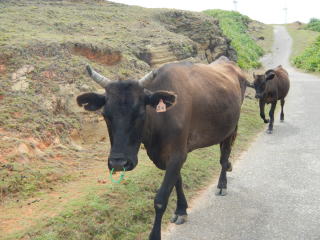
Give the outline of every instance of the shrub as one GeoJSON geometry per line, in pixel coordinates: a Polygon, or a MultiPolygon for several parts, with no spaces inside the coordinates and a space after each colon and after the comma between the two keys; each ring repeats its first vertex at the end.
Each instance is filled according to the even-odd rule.
{"type": "Polygon", "coordinates": [[[312,18],[307,25],[306,28],[307,29],[314,31],[320,32],[320,19],[314,18],[312,18]]]}

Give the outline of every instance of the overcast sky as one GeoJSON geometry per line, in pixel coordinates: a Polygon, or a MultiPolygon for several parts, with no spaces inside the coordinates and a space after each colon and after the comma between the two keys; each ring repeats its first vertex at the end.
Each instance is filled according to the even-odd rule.
{"type": "MultiPolygon", "coordinates": [[[[308,22],[311,17],[320,18],[320,0],[236,0],[237,2],[236,6],[239,12],[248,16],[253,19],[266,23],[285,23],[285,13],[284,8],[287,8],[287,23],[297,21],[308,22]]],[[[235,10],[234,0],[157,0],[111,0],[111,1],[123,3],[130,5],[136,5],[151,8],[172,8],[196,11],[200,11],[208,9],[214,9],[235,10]]]]}

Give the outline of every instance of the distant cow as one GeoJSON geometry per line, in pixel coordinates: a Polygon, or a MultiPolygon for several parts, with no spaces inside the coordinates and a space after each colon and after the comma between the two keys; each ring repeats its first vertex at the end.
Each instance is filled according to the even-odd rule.
{"type": "Polygon", "coordinates": [[[162,184],[155,197],[154,206],[156,214],[152,231],[149,236],[150,240],[161,240],[161,220],[167,206],[168,200],[174,186],[177,193],[177,206],[172,221],[181,225],[186,219],[188,205],[183,191],[180,171],[187,157],[188,153],[196,149],[219,144],[221,153],[220,160],[222,168],[218,184],[218,195],[225,195],[227,186],[226,171],[232,171],[232,164],[228,161],[232,145],[236,137],[238,121],[246,87],[246,80],[241,70],[232,62],[223,58],[211,65],[186,63],[171,63],[151,72],[138,81],[111,81],[94,71],[91,67],[87,67],[90,76],[105,89],[105,94],[87,93],[77,96],[77,102],[87,110],[94,111],[103,108],[102,113],[105,119],[108,129],[111,145],[111,149],[108,161],[108,167],[117,171],[125,170],[129,171],[135,168],[138,162],[137,153],[142,142],[145,147],[148,155],[157,167],[166,171],[162,184]]]}
{"type": "Polygon", "coordinates": [[[278,99],[281,103],[281,109],[280,120],[284,122],[284,114],[283,109],[285,101],[285,97],[287,96],[289,90],[290,84],[288,74],[286,70],[280,65],[273,69],[268,70],[262,75],[257,75],[253,74],[254,80],[253,86],[256,91],[255,97],[259,99],[260,113],[261,118],[263,119],[265,123],[269,123],[268,133],[272,133],[273,129],[274,117],[274,113],[278,99]],[[270,120],[266,119],[264,109],[266,102],[267,104],[271,103],[271,108],[269,114],[270,120]]]}

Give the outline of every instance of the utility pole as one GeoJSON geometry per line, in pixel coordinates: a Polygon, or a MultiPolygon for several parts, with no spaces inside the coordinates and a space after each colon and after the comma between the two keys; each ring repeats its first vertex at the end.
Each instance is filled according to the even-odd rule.
{"type": "Polygon", "coordinates": [[[237,11],[237,5],[238,1],[237,0],[233,0],[234,6],[234,10],[237,11]]]}

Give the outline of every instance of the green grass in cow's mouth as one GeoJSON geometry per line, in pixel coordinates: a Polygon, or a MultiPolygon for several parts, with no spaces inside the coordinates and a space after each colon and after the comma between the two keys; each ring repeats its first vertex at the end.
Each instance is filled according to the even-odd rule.
{"type": "MultiPolygon", "coordinates": [[[[158,170],[148,158],[144,150],[141,150],[139,155],[140,159],[139,164],[134,171],[126,173],[125,180],[122,184],[110,184],[106,185],[104,193],[96,194],[94,192],[88,193],[87,197],[77,201],[72,204],[60,215],[49,220],[49,222],[39,224],[37,228],[29,229],[27,233],[20,233],[33,239],[41,240],[58,239],[107,239],[113,240],[117,239],[121,240],[146,239],[152,225],[154,215],[153,200],[157,189],[162,181],[163,175],[163,171],[158,170]]],[[[189,154],[188,159],[182,170],[185,192],[190,204],[190,199],[195,196],[197,192],[205,187],[208,183],[213,181],[214,176],[218,174],[220,170],[219,157],[219,150],[218,146],[197,150],[189,154]]],[[[264,125],[260,119],[257,109],[257,103],[255,100],[246,98],[242,110],[239,126],[238,136],[232,152],[232,158],[239,156],[240,152],[246,149],[248,145],[264,125]]],[[[170,202],[162,224],[168,223],[169,219],[175,208],[175,194],[173,190],[170,202]]]]}

